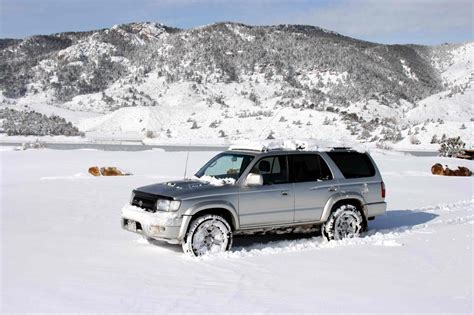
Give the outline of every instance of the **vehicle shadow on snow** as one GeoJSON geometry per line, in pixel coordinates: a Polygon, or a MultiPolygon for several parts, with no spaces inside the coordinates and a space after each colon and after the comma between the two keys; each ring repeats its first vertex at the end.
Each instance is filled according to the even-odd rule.
{"type": "MultiPolygon", "coordinates": [[[[374,220],[369,222],[369,228],[367,233],[361,237],[377,233],[386,234],[401,230],[410,230],[414,227],[420,225],[425,224],[435,219],[439,215],[432,213],[415,210],[390,210],[392,211],[387,211],[385,215],[378,217],[374,220]]],[[[234,250],[237,251],[257,245],[290,241],[310,239],[316,237],[322,237],[320,230],[308,233],[294,233],[276,234],[272,233],[257,235],[235,235],[233,242],[234,250]]]]}
{"type": "Polygon", "coordinates": [[[387,211],[385,215],[378,217],[374,220],[369,222],[369,231],[373,230],[379,232],[380,229],[383,234],[386,229],[388,233],[391,230],[403,228],[407,229],[411,229],[415,226],[425,224],[435,219],[438,215],[433,213],[416,210],[391,210],[387,211]]]}
{"type": "Polygon", "coordinates": [[[242,235],[238,235],[234,236],[233,241],[233,247],[230,251],[240,251],[246,247],[250,247],[259,244],[259,245],[278,242],[283,241],[290,241],[299,240],[310,239],[314,237],[321,237],[321,231],[313,231],[315,232],[304,233],[300,233],[290,232],[282,234],[266,233],[268,234],[242,235]]]}

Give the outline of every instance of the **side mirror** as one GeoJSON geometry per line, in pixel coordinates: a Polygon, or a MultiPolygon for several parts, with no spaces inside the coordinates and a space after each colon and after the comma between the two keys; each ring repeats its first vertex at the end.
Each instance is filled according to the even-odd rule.
{"type": "Polygon", "coordinates": [[[262,175],[253,173],[249,173],[246,179],[246,185],[249,186],[262,186],[263,184],[263,179],[262,175]]]}

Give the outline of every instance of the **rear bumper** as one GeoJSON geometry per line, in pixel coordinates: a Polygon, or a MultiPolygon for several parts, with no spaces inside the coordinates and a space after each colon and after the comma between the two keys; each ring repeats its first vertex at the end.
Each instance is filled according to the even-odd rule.
{"type": "Polygon", "coordinates": [[[127,205],[122,208],[122,213],[121,224],[122,228],[128,231],[142,235],[149,238],[167,242],[173,244],[177,244],[181,243],[179,236],[182,221],[182,217],[172,212],[160,212],[152,213],[131,205],[127,205]]]}
{"type": "Polygon", "coordinates": [[[367,217],[369,218],[385,214],[387,206],[386,202],[377,202],[379,203],[374,203],[366,204],[367,212],[367,217]]]}

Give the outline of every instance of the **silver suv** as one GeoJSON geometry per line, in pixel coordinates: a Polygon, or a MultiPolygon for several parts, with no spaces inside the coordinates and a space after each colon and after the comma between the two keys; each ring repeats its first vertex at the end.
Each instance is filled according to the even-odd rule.
{"type": "Polygon", "coordinates": [[[308,226],[320,228],[323,236],[329,240],[337,240],[348,237],[356,237],[367,229],[368,221],[386,212],[384,182],[372,158],[366,153],[362,153],[346,148],[335,148],[324,151],[272,150],[259,151],[244,149],[235,149],[223,152],[214,157],[195,174],[195,178],[155,184],[135,189],[132,194],[130,204],[122,208],[122,227],[150,239],[160,240],[175,244],[182,244],[184,252],[197,256],[231,249],[233,235],[259,231],[308,226]]]}

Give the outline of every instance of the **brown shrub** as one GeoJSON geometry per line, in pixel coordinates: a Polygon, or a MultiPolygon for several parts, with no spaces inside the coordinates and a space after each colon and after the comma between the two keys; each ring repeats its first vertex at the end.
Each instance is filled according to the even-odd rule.
{"type": "Polygon", "coordinates": [[[91,167],[88,170],[89,173],[94,176],[100,176],[101,174],[99,170],[99,167],[95,166],[91,167]]]}
{"type": "Polygon", "coordinates": [[[431,171],[433,175],[450,176],[472,176],[472,171],[466,167],[460,166],[455,170],[450,169],[447,165],[445,169],[440,163],[436,163],[431,167],[431,171]]]}
{"type": "Polygon", "coordinates": [[[444,171],[444,176],[456,176],[455,171],[450,169],[451,168],[447,167],[446,168],[444,171]]]}
{"type": "Polygon", "coordinates": [[[100,170],[100,174],[101,172],[102,176],[122,176],[127,175],[120,170],[116,167],[101,167],[100,170]]]}
{"type": "Polygon", "coordinates": [[[457,170],[454,171],[456,176],[472,176],[472,171],[470,170],[466,167],[459,166],[457,170]]]}
{"type": "Polygon", "coordinates": [[[434,164],[431,168],[431,171],[433,175],[444,175],[444,171],[443,166],[439,163],[434,164]]]}

